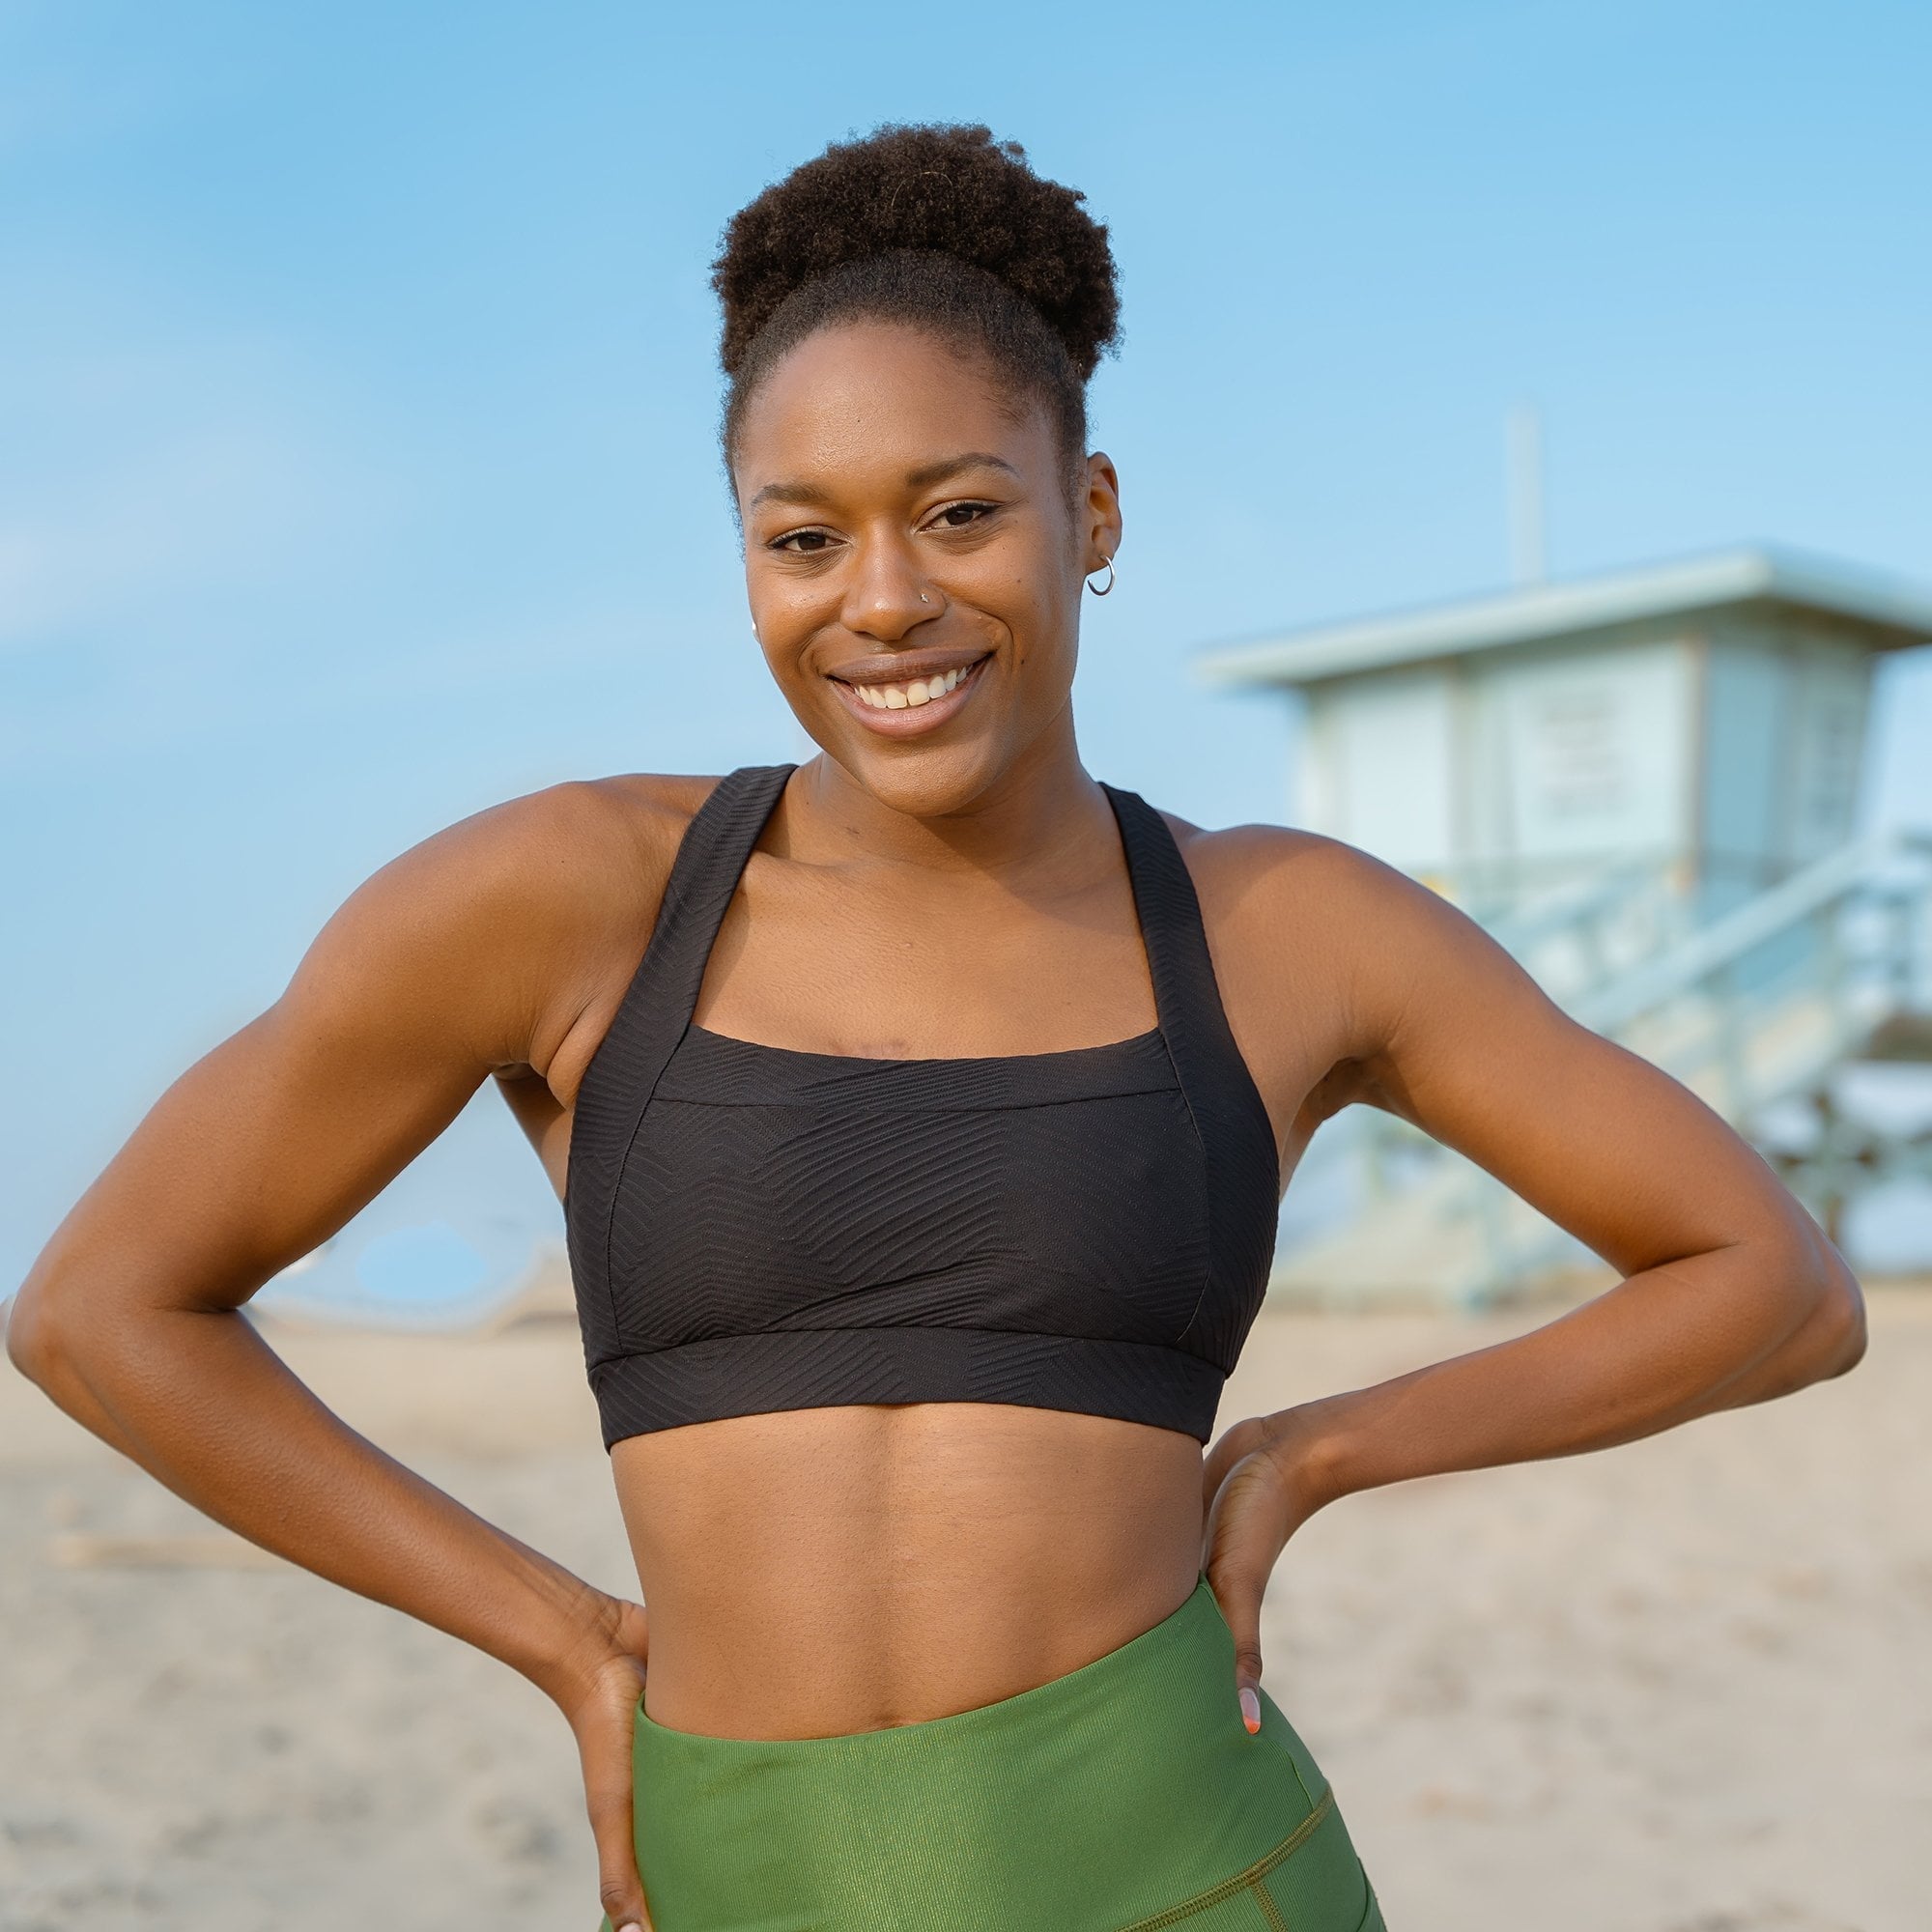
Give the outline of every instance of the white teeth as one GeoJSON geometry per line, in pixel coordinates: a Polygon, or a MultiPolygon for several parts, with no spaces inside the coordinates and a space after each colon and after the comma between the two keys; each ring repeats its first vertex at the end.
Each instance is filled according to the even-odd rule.
{"type": "Polygon", "coordinates": [[[952,669],[926,679],[913,679],[902,685],[867,686],[858,684],[853,687],[862,703],[870,708],[887,709],[918,708],[952,692],[974,668],[970,666],[952,669]]]}

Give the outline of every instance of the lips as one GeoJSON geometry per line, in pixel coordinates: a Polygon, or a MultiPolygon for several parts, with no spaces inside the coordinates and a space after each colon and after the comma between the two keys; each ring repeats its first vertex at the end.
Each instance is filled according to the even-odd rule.
{"type": "Polygon", "coordinates": [[[919,735],[937,727],[963,706],[980,682],[979,671],[992,654],[928,653],[879,654],[826,673],[848,710],[871,730],[890,736],[919,735]]]}
{"type": "Polygon", "coordinates": [[[879,652],[827,668],[824,675],[854,686],[902,685],[971,668],[992,653],[984,649],[929,649],[899,652],[879,652]]]}

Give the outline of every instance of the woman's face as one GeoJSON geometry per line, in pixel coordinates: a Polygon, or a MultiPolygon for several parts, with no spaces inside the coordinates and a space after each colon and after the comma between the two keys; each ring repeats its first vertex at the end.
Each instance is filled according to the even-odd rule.
{"type": "Polygon", "coordinates": [[[767,376],[742,417],[733,466],[753,623],[770,668],[806,731],[855,780],[894,809],[927,817],[969,807],[1030,751],[1052,755],[1057,732],[1072,750],[1069,705],[1083,581],[1115,552],[1121,529],[1115,470],[1105,455],[1089,456],[1077,503],[1044,405],[1015,393],[990,360],[911,327],[858,321],[819,330],[791,351],[767,376]]]}

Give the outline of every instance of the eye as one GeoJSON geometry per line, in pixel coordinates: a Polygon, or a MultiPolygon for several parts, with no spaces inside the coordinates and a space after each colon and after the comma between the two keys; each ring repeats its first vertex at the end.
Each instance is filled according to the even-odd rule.
{"type": "Polygon", "coordinates": [[[932,523],[937,526],[947,528],[962,528],[983,520],[1000,507],[995,503],[980,501],[963,501],[946,505],[936,513],[932,523]]]}
{"type": "Polygon", "coordinates": [[[810,528],[788,532],[773,541],[767,548],[788,554],[804,555],[819,554],[834,541],[829,532],[810,528]]]}

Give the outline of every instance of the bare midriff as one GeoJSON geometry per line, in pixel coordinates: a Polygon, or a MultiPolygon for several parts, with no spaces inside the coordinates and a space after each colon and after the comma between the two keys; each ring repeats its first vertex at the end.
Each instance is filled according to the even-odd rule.
{"type": "Polygon", "coordinates": [[[670,1729],[747,1739],[818,1738],[925,1720],[1009,1697],[1083,1666],[1152,1627],[1185,1601],[1200,1575],[1202,1446],[1182,1433],[1084,1414],[982,1403],[822,1407],[707,1422],[619,1439],[611,1458],[650,1624],[645,1712],[670,1729]]]}

